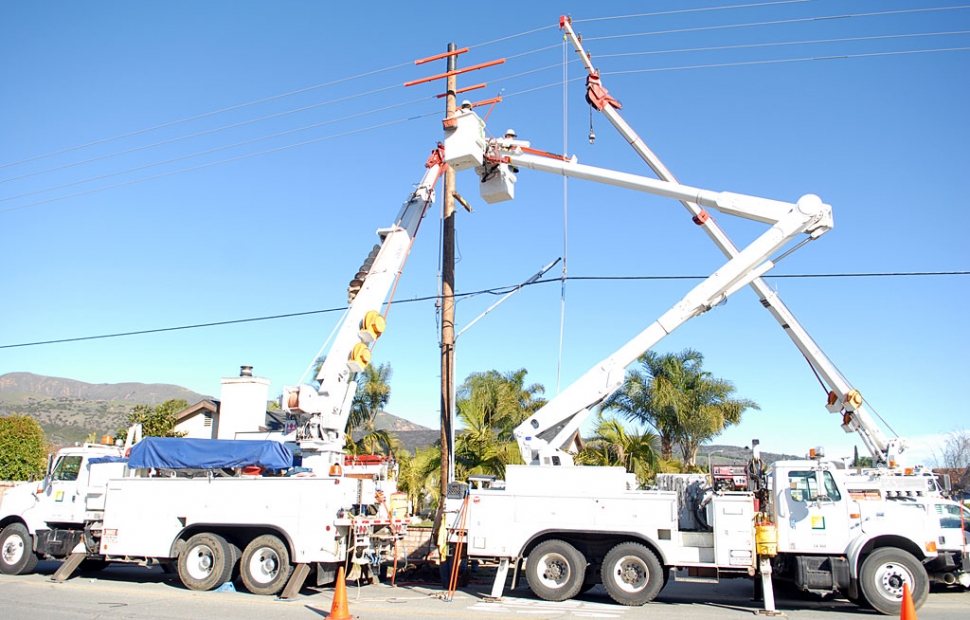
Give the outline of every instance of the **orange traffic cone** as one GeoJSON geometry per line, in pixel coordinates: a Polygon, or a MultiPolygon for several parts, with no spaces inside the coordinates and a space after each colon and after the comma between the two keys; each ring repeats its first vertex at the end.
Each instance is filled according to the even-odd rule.
{"type": "Polygon", "coordinates": [[[908,584],[904,582],[903,587],[903,594],[901,610],[900,620],[917,620],[917,615],[908,584]]]}
{"type": "Polygon", "coordinates": [[[339,566],[338,571],[335,592],[330,613],[327,617],[328,620],[351,620],[354,618],[349,613],[347,598],[344,566],[339,566]]]}

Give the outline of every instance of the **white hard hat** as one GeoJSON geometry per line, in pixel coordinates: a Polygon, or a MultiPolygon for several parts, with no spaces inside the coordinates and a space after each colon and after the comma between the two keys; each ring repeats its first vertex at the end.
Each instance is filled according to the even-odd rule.
{"type": "Polygon", "coordinates": [[[468,100],[463,100],[461,104],[462,109],[463,108],[468,108],[472,107],[472,103],[468,100]]]}
{"type": "Polygon", "coordinates": [[[516,137],[517,135],[514,129],[510,128],[506,130],[505,135],[506,136],[516,137]]]}

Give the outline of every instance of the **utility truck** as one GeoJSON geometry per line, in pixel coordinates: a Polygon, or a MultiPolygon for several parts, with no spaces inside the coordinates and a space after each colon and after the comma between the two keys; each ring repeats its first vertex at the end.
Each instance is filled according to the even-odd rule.
{"type": "Polygon", "coordinates": [[[294,595],[314,567],[318,586],[335,581],[338,566],[350,565],[349,579],[395,556],[396,543],[406,530],[404,511],[394,504],[396,465],[392,459],[360,459],[344,454],[344,432],[356,387],[355,378],[370,362],[370,347],[386,327],[381,309],[402,268],[421,220],[434,199],[434,186],[443,167],[441,145],[429,157],[424,175],[390,227],[378,230],[379,241],[350,283],[348,307],[317,377],[319,387],[286,388],[282,407],[301,422],[293,438],[299,446],[302,463],[295,469],[292,455],[280,441],[144,438],[132,430],[124,447],[90,444],[62,449],[49,463],[47,475],[41,482],[23,484],[4,493],[0,507],[0,571],[9,575],[33,571],[39,559],[65,559],[54,580],[65,580],[82,562],[95,569],[109,562],[130,562],[176,569],[183,584],[193,590],[213,590],[237,574],[252,593],[294,595]],[[261,468],[294,475],[259,475],[261,468]]]}
{"type": "MultiPolygon", "coordinates": [[[[637,490],[635,480],[621,468],[575,467],[566,449],[593,408],[622,386],[627,366],[685,322],[708,311],[745,286],[755,286],[768,306],[780,303],[760,277],[775,265],[770,258],[795,238],[816,239],[832,228],[832,209],[812,194],[790,203],[726,192],[716,192],[581,164],[573,157],[549,155],[516,138],[484,139],[484,122],[469,108],[446,122],[445,161],[457,170],[473,168],[479,175],[482,198],[488,202],[514,198],[515,170],[534,170],[593,181],[673,198],[693,208],[694,222],[713,231],[729,260],[648,327],[553,398],[514,431],[525,466],[507,466],[505,480],[476,477],[469,485],[453,484],[447,507],[452,542],[465,546],[470,556],[500,560],[492,596],[501,596],[509,566],[518,567],[524,558],[527,582],[535,594],[547,600],[565,600],[600,582],[617,603],[635,606],[653,600],[672,572],[687,580],[760,575],[767,609],[774,610],[771,575],[793,581],[801,590],[842,593],[853,601],[864,601],[883,613],[898,613],[905,583],[918,607],[928,596],[927,565],[937,558],[937,526],[926,512],[880,496],[861,501],[849,493],[845,473],[823,460],[788,461],[757,468],[753,490],[716,492],[686,482],[668,490],[637,490]],[[714,223],[706,208],[768,224],[770,228],[743,250],[735,248],[714,223]]],[[[792,338],[828,371],[835,387],[829,405],[843,412],[843,426],[857,432],[886,465],[893,465],[901,443],[884,438],[864,411],[861,396],[847,387],[806,334],[792,338]]],[[[587,93],[592,100],[607,100],[602,86],[587,93]]]]}

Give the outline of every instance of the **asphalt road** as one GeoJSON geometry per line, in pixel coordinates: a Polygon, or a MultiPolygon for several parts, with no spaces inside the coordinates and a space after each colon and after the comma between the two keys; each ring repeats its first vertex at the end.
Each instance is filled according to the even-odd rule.
{"type": "MultiPolygon", "coordinates": [[[[199,619],[265,620],[272,618],[326,618],[331,610],[333,590],[306,587],[293,602],[239,592],[197,592],[186,590],[174,575],[165,574],[159,569],[114,565],[98,573],[79,573],[65,583],[55,584],[49,581],[58,564],[43,561],[37,574],[18,576],[0,575],[0,617],[4,620],[37,619],[115,619],[150,620],[199,619]]],[[[484,600],[491,583],[485,578],[457,591],[452,602],[444,601],[442,589],[433,584],[409,583],[392,587],[387,584],[347,587],[350,614],[363,620],[404,620],[444,618],[468,618],[478,620],[528,618],[535,620],[597,618],[625,620],[728,620],[756,616],[760,605],[751,600],[751,583],[746,580],[725,580],[718,584],[669,583],[655,602],[636,609],[613,604],[600,585],[574,600],[556,604],[537,599],[522,585],[497,603],[484,600]]],[[[885,617],[838,599],[824,600],[777,591],[776,604],[785,617],[797,620],[874,620],[885,617]]],[[[918,612],[919,620],[964,620],[970,617],[970,592],[958,590],[933,591],[928,601],[918,612]]]]}

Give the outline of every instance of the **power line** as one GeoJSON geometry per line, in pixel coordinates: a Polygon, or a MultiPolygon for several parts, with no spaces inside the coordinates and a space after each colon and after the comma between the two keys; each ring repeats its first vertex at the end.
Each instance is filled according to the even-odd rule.
{"type": "MultiPolygon", "coordinates": [[[[250,101],[168,122],[94,141],[11,162],[0,164],[0,169],[18,165],[134,136],[194,121],[272,101],[351,81],[402,68],[414,66],[412,62],[405,62],[302,88],[250,101]]],[[[472,48],[486,46],[557,27],[552,24],[470,46],[472,48]]],[[[398,88],[398,84],[388,88],[398,88]]]]}
{"type": "MultiPolygon", "coordinates": [[[[394,85],[302,107],[211,129],[125,150],[41,170],[35,171],[4,179],[0,179],[0,183],[4,183],[64,169],[156,147],[235,128],[263,121],[270,120],[293,114],[382,92],[399,87],[399,85],[394,85]]],[[[329,122],[337,122],[363,115],[363,114],[338,119],[329,122]]],[[[404,105],[425,100],[421,99],[398,105],[404,105]]],[[[382,111],[390,108],[382,108],[375,111],[382,111]]],[[[320,126],[315,124],[309,128],[320,126]]]]}
{"type": "Polygon", "coordinates": [[[302,127],[255,138],[194,153],[119,171],[109,173],[56,186],[7,197],[0,198],[0,202],[8,201],[56,190],[146,169],[172,163],[266,140],[318,128],[324,126],[353,119],[428,100],[428,96],[427,97],[363,112],[302,127]]]}
{"type": "Polygon", "coordinates": [[[708,51],[717,51],[798,45],[879,40],[934,36],[942,36],[970,34],[970,30],[923,33],[912,33],[843,38],[777,42],[739,45],[716,46],[644,51],[640,52],[605,54],[597,54],[596,59],[651,55],[708,51]]]}
{"type": "Polygon", "coordinates": [[[573,23],[580,23],[634,18],[659,16],[677,14],[706,12],[722,10],[763,7],[788,4],[811,2],[812,0],[779,0],[777,1],[745,4],[741,5],[724,5],[712,7],[707,7],[687,9],[682,9],[616,16],[611,16],[573,20],[573,23]]]}
{"type": "MultiPolygon", "coordinates": [[[[0,350],[36,346],[115,338],[250,323],[340,312],[344,312],[348,307],[340,307],[246,318],[225,320],[170,327],[141,330],[12,344],[0,345],[0,350]]],[[[530,283],[501,286],[465,293],[455,293],[455,298],[464,298],[484,294],[503,295],[516,288],[549,283],[560,283],[564,280],[587,281],[657,281],[680,280],[704,280],[710,276],[684,275],[672,275],[670,276],[571,276],[537,280],[530,283]]],[[[789,274],[767,275],[764,278],[846,278],[881,277],[970,276],[970,271],[934,271],[932,272],[879,272],[855,273],[789,274]]],[[[417,303],[438,300],[439,294],[426,296],[396,301],[397,304],[417,303]]]]}
{"type": "Polygon", "coordinates": [[[146,181],[165,177],[259,156],[286,150],[297,147],[382,128],[397,124],[425,118],[439,114],[438,111],[421,115],[399,119],[368,127],[322,137],[301,142],[294,144],[243,155],[182,169],[159,174],[112,185],[25,204],[17,206],[0,209],[0,213],[4,213],[40,205],[126,186],[146,181]]]}
{"type": "Polygon", "coordinates": [[[951,47],[943,48],[867,53],[780,59],[756,61],[745,61],[684,66],[602,72],[603,75],[617,75],[695,69],[732,67],[815,61],[888,56],[970,50],[970,47],[951,47]]]}
{"type": "Polygon", "coordinates": [[[285,93],[275,95],[201,114],[110,137],[44,154],[0,165],[0,169],[33,161],[133,136],[165,128],[263,103],[326,87],[369,76],[410,65],[412,63],[402,63],[397,65],[371,71],[344,78],[299,89],[285,93]]]}
{"type": "Polygon", "coordinates": [[[858,17],[868,17],[954,10],[969,9],[970,5],[911,9],[900,10],[824,16],[755,22],[697,27],[614,35],[609,35],[597,37],[585,37],[583,41],[597,41],[635,37],[717,30],[787,24],[801,23],[858,17]]]}
{"type": "MultiPolygon", "coordinates": [[[[725,63],[716,63],[630,70],[614,71],[602,71],[601,75],[615,75],[714,68],[720,68],[785,63],[821,60],[835,60],[870,57],[953,51],[967,51],[970,47],[953,47],[922,50],[906,50],[902,51],[807,57],[788,59],[773,59],[758,61],[744,61],[725,63]]],[[[506,99],[562,85],[562,80],[502,95],[506,99]]],[[[585,80],[584,76],[569,79],[570,83],[585,80]]],[[[551,65],[541,70],[547,70],[561,65],[551,65]]],[[[509,78],[520,76],[516,75],[509,78]]]]}

